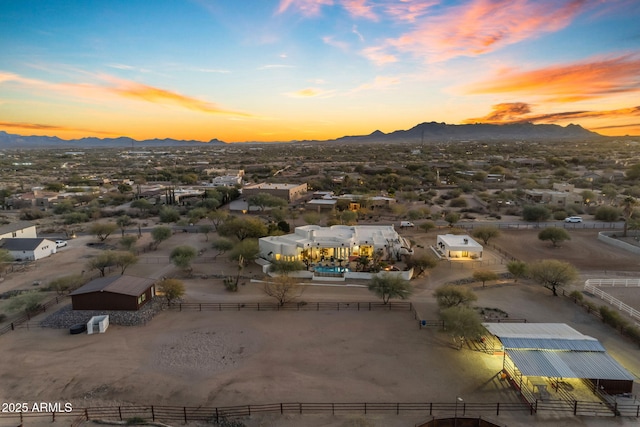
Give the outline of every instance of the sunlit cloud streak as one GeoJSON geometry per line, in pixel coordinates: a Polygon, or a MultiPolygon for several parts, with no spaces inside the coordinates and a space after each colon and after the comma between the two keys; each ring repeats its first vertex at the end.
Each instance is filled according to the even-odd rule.
{"type": "Polygon", "coordinates": [[[305,88],[294,92],[290,92],[285,95],[294,98],[314,98],[318,97],[322,98],[326,98],[334,96],[335,91],[325,90],[317,88],[309,87],[311,88],[305,88]]]}
{"type": "Polygon", "coordinates": [[[98,134],[113,135],[115,134],[111,132],[100,131],[91,129],[86,129],[73,127],[32,123],[8,122],[0,121],[0,127],[5,128],[30,129],[28,130],[48,130],[68,132],[68,131],[75,132],[86,132],[98,134]]]}
{"type": "Polygon", "coordinates": [[[99,79],[108,83],[107,85],[99,85],[86,83],[80,84],[58,83],[51,83],[39,80],[25,78],[15,74],[0,72],[0,83],[12,81],[30,87],[64,93],[66,95],[72,94],[78,96],[95,100],[102,100],[105,95],[112,94],[133,99],[141,100],[156,104],[163,105],[171,104],[192,110],[206,113],[250,117],[250,114],[223,109],[211,103],[171,91],[127,80],[120,79],[106,75],[97,76],[99,79]]]}
{"type": "Polygon", "coordinates": [[[497,104],[492,107],[494,111],[483,117],[466,119],[462,123],[478,123],[501,124],[528,123],[553,123],[578,118],[582,119],[587,118],[606,118],[608,119],[640,116],[640,106],[610,110],[589,111],[587,110],[550,113],[546,114],[528,114],[532,111],[529,104],[520,102],[515,103],[505,103],[497,104]]]}
{"type": "Polygon", "coordinates": [[[303,15],[308,16],[315,16],[319,14],[322,7],[323,6],[333,5],[334,4],[333,0],[281,0],[277,12],[279,15],[285,12],[290,8],[303,15]]]}
{"type": "Polygon", "coordinates": [[[378,17],[373,10],[373,6],[370,4],[368,0],[342,0],[342,5],[348,12],[352,16],[358,18],[363,18],[375,21],[377,21],[378,17]]]}
{"type": "Polygon", "coordinates": [[[392,1],[385,5],[385,13],[389,16],[397,20],[409,22],[414,22],[426,13],[428,9],[440,3],[438,0],[433,1],[421,0],[404,0],[400,1],[392,1]]]}
{"type": "MultiPolygon", "coordinates": [[[[571,23],[574,18],[593,3],[586,0],[473,0],[463,4],[447,8],[439,15],[427,15],[416,21],[415,29],[396,38],[388,39],[379,47],[390,52],[396,51],[411,54],[431,62],[443,61],[460,56],[476,56],[494,51],[502,47],[516,43],[526,39],[536,38],[545,33],[558,31],[571,23]]],[[[412,19],[418,18],[412,15],[412,19]]]]}
{"type": "Polygon", "coordinates": [[[488,81],[473,84],[466,92],[474,94],[516,93],[534,94],[552,102],[571,102],[605,96],[640,91],[640,57],[636,55],[625,55],[607,59],[585,61],[572,64],[555,66],[526,71],[504,70],[488,81]]]}

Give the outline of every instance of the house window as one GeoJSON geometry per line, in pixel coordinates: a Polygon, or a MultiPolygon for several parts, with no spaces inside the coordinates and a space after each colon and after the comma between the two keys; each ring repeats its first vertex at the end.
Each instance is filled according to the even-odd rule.
{"type": "Polygon", "coordinates": [[[17,232],[12,232],[12,236],[13,238],[17,237],[17,232]]]}

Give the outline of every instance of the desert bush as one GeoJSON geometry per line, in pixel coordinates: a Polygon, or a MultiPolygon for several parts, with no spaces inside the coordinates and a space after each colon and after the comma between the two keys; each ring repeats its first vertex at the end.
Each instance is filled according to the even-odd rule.
{"type": "Polygon", "coordinates": [[[569,294],[569,297],[576,301],[582,302],[584,300],[584,296],[581,291],[575,290],[569,294]]]}
{"type": "Polygon", "coordinates": [[[562,220],[568,216],[569,216],[567,212],[563,210],[558,210],[553,213],[553,218],[556,220],[562,220]]]}
{"type": "Polygon", "coordinates": [[[604,323],[608,324],[616,329],[624,321],[618,312],[614,310],[607,306],[599,306],[599,312],[601,316],[604,323]]]}

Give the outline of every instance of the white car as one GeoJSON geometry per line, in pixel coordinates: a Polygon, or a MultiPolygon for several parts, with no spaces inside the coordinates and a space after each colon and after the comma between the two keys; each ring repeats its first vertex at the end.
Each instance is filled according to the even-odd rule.
{"type": "Polygon", "coordinates": [[[56,242],[55,240],[56,247],[59,248],[67,246],[67,241],[61,240],[57,240],[56,242]]]}
{"type": "Polygon", "coordinates": [[[572,216],[564,219],[564,222],[567,223],[580,223],[583,221],[582,217],[576,216],[572,216]]]}

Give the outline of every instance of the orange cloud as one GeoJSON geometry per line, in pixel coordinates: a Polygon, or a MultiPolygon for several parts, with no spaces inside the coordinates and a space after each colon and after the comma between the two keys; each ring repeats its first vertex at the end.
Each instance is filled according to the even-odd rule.
{"type": "Polygon", "coordinates": [[[249,116],[248,114],[224,110],[210,103],[190,97],[166,90],[130,81],[121,81],[117,87],[109,87],[105,90],[127,97],[135,99],[141,99],[150,102],[160,104],[174,104],[189,109],[206,113],[223,114],[238,116],[249,116]]]}
{"type": "Polygon", "coordinates": [[[640,90],[640,81],[638,77],[640,73],[640,57],[636,55],[626,55],[608,59],[593,60],[566,65],[550,67],[529,71],[520,72],[508,70],[497,75],[491,80],[476,84],[467,92],[476,94],[499,93],[522,93],[529,94],[534,93],[552,102],[570,102],[629,92],[635,92],[640,90]]]}
{"type": "MultiPolygon", "coordinates": [[[[387,40],[381,48],[385,50],[394,50],[410,53],[416,56],[423,57],[430,61],[442,61],[460,56],[477,56],[526,39],[538,37],[542,33],[557,31],[565,27],[581,12],[593,3],[585,0],[472,0],[460,5],[447,8],[439,15],[427,15],[417,23],[416,29],[397,38],[387,40]]],[[[408,15],[415,19],[420,11],[413,15],[408,15]]]]}
{"type": "Polygon", "coordinates": [[[167,90],[131,81],[119,79],[106,75],[96,76],[110,85],[87,84],[51,83],[44,81],[26,78],[15,74],[0,72],[0,83],[12,81],[28,87],[62,93],[66,96],[72,95],[100,101],[107,94],[115,94],[121,96],[145,101],[157,104],[171,104],[196,111],[215,114],[229,115],[243,117],[251,117],[250,114],[222,109],[208,102],[167,90]]]}
{"type": "Polygon", "coordinates": [[[375,14],[371,5],[367,5],[368,0],[343,0],[343,6],[348,12],[351,16],[360,18],[364,18],[376,21],[378,18],[376,14],[375,14]]]}
{"type": "Polygon", "coordinates": [[[397,57],[391,54],[384,52],[382,48],[378,47],[371,47],[363,50],[361,54],[371,61],[378,65],[383,65],[389,63],[393,63],[398,61],[397,57]]]}
{"type": "Polygon", "coordinates": [[[401,21],[414,22],[426,13],[427,9],[440,3],[438,0],[431,1],[421,0],[405,0],[398,2],[391,2],[385,6],[385,13],[390,16],[401,21]]]}
{"type": "Polygon", "coordinates": [[[50,130],[68,132],[85,132],[93,134],[98,134],[113,135],[113,132],[98,131],[94,130],[71,127],[55,125],[51,125],[31,123],[3,122],[0,122],[0,128],[14,128],[18,129],[41,130],[50,130]]]}
{"type": "Polygon", "coordinates": [[[527,122],[534,123],[554,123],[560,121],[565,121],[570,119],[601,118],[611,119],[616,118],[625,118],[629,117],[640,116],[640,106],[611,110],[589,111],[577,111],[561,112],[535,115],[529,114],[531,111],[530,105],[526,103],[503,103],[492,106],[493,111],[484,117],[466,119],[462,123],[483,123],[502,124],[523,123],[527,122]]]}

